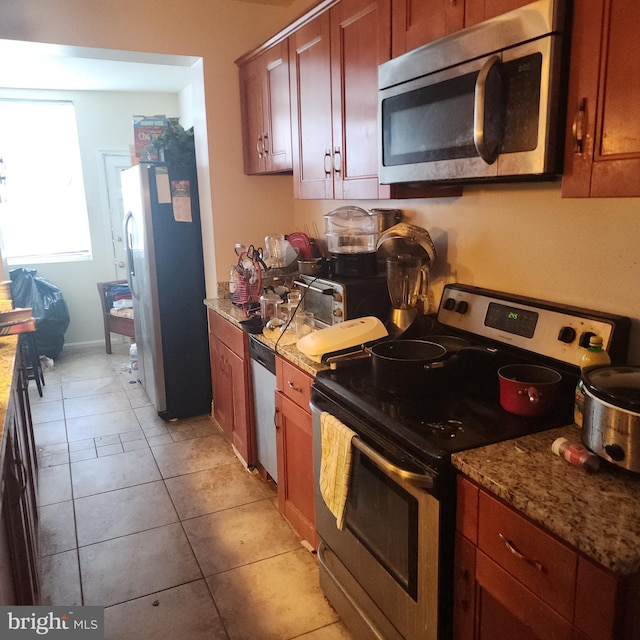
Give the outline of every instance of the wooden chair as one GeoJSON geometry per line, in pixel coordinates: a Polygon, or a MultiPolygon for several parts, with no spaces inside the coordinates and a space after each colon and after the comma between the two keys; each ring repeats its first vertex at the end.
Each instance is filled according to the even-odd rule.
{"type": "Polygon", "coordinates": [[[117,316],[110,313],[112,307],[110,293],[109,289],[115,285],[122,285],[127,284],[127,280],[115,280],[117,281],[98,282],[97,286],[101,302],[104,327],[106,352],[112,354],[111,339],[111,333],[123,335],[135,340],[134,323],[133,318],[129,318],[117,316]]]}

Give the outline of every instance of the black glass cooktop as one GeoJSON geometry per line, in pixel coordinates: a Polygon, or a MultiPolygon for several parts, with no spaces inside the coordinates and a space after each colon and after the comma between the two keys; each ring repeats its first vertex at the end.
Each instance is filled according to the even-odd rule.
{"type": "Polygon", "coordinates": [[[420,386],[419,390],[403,395],[393,395],[375,386],[369,360],[332,370],[318,372],[314,387],[324,395],[327,401],[338,407],[420,460],[435,466],[448,463],[452,453],[478,447],[571,423],[573,419],[573,391],[576,381],[565,374],[565,382],[559,403],[552,413],[541,417],[522,417],[508,413],[500,406],[497,369],[509,359],[490,355],[489,363],[479,367],[476,361],[450,370],[439,370],[420,386]]]}

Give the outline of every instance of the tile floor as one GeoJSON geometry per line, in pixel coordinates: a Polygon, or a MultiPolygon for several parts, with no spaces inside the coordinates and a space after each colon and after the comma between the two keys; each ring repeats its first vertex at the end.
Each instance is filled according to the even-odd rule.
{"type": "Polygon", "coordinates": [[[234,454],[215,423],[207,416],[167,423],[158,418],[143,389],[132,380],[128,368],[128,344],[118,344],[109,356],[102,347],[66,347],[52,369],[45,372],[44,397],[40,398],[33,382],[29,386],[39,463],[42,605],[105,605],[106,640],[154,639],[217,640],[348,640],[352,639],[319,590],[315,556],[307,551],[277,509],[274,489],[247,471],[234,454]]]}

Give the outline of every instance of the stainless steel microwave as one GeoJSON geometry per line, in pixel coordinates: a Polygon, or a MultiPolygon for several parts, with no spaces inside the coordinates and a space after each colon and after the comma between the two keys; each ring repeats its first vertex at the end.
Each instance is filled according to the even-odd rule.
{"type": "Polygon", "coordinates": [[[379,66],[379,92],[378,111],[380,138],[379,169],[380,183],[389,184],[441,181],[468,182],[479,180],[496,181],[554,176],[562,172],[563,130],[565,106],[562,94],[563,87],[566,9],[564,0],[540,0],[423,46],[379,66]]]}

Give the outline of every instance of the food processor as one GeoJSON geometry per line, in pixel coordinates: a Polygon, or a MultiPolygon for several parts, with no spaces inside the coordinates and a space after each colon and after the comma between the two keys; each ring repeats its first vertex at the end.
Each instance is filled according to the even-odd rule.
{"type": "Polygon", "coordinates": [[[371,276],[377,274],[377,262],[376,245],[379,233],[378,224],[379,212],[369,211],[356,206],[343,206],[325,215],[326,234],[328,250],[330,255],[330,269],[332,274],[342,276],[371,276]]]}

